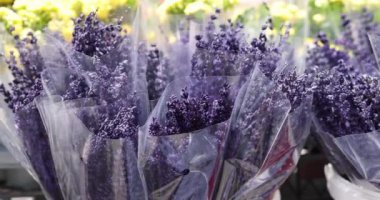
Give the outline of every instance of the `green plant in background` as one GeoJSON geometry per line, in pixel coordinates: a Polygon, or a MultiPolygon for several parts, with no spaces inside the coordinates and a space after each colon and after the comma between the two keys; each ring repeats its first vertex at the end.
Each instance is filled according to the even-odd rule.
{"type": "Polygon", "coordinates": [[[237,4],[239,0],[166,0],[160,5],[159,10],[159,12],[163,14],[182,15],[201,15],[205,13],[209,13],[213,11],[215,8],[219,8],[225,10],[233,8],[233,6],[237,4]]]}
{"type": "MultiPolygon", "coordinates": [[[[216,7],[225,11],[223,13],[233,20],[243,22],[246,26],[250,34],[256,34],[260,29],[259,24],[262,24],[267,17],[271,16],[275,27],[274,32],[279,32],[283,31],[282,26],[285,22],[291,23],[290,35],[294,38],[307,38],[314,37],[319,30],[324,30],[329,37],[334,37],[340,33],[340,14],[343,12],[354,11],[366,7],[372,10],[380,9],[380,0],[266,0],[264,5],[262,0],[153,0],[146,0],[149,4],[147,9],[151,13],[158,14],[158,19],[167,24],[175,29],[177,23],[177,18],[172,15],[190,16],[194,19],[203,19],[204,15],[211,14],[216,7]]],[[[0,20],[8,30],[10,26],[15,26],[15,33],[23,35],[30,31],[37,32],[46,27],[54,31],[59,31],[66,39],[70,39],[73,28],[72,18],[78,17],[79,13],[87,14],[92,11],[98,9],[98,15],[102,21],[106,21],[119,15],[125,15],[125,9],[128,8],[136,9],[138,0],[0,0],[0,20]]],[[[380,22],[380,12],[374,12],[376,20],[380,22]]]]}
{"type": "MultiPolygon", "coordinates": [[[[340,21],[341,21],[340,17],[341,13],[346,13],[359,11],[364,8],[374,11],[380,9],[380,1],[376,0],[309,0],[309,6],[308,19],[311,27],[310,32],[312,36],[316,35],[318,31],[323,30],[330,38],[334,38],[339,34],[341,30],[340,21]]],[[[380,12],[374,12],[376,21],[380,20],[380,12]]]]}
{"type": "Polygon", "coordinates": [[[309,7],[308,18],[310,25],[310,36],[312,37],[316,35],[320,30],[324,30],[325,33],[329,36],[337,36],[340,31],[340,17],[341,13],[343,13],[345,9],[345,5],[343,1],[339,0],[315,0],[313,1],[309,1],[309,7]]]}
{"type": "Polygon", "coordinates": [[[302,7],[295,3],[291,3],[284,1],[268,1],[265,3],[257,2],[255,6],[252,6],[247,9],[247,5],[239,6],[233,15],[232,19],[235,21],[239,21],[244,23],[248,29],[251,34],[258,34],[260,30],[259,22],[264,22],[269,16],[272,18],[273,24],[273,30],[272,30],[274,34],[281,33],[285,31],[284,25],[289,23],[291,26],[290,30],[290,35],[294,36],[296,34],[303,34],[301,30],[305,25],[304,21],[307,14],[306,10],[302,8],[302,7]]]}
{"type": "MultiPolygon", "coordinates": [[[[258,22],[265,20],[269,15],[272,16],[275,28],[275,32],[283,24],[287,22],[292,23],[291,35],[298,38],[301,36],[306,37],[306,41],[311,41],[309,38],[314,36],[321,30],[325,31],[330,38],[335,37],[340,33],[340,17],[341,13],[348,13],[354,11],[358,11],[364,8],[374,11],[380,9],[380,0],[307,0],[303,1],[289,0],[279,1],[273,0],[271,1],[266,1],[266,4],[257,2],[251,6],[246,5],[240,6],[236,6],[234,9],[235,13],[233,19],[244,22],[248,26],[257,29],[258,22]]],[[[374,12],[376,21],[380,21],[380,12],[374,12]]]]}
{"type": "Polygon", "coordinates": [[[104,21],[113,17],[117,10],[136,7],[136,0],[16,0],[12,1],[6,0],[0,0],[0,20],[8,30],[12,25],[15,29],[15,33],[23,35],[31,31],[39,33],[38,32],[47,27],[52,30],[61,32],[66,39],[70,39],[73,28],[73,24],[72,19],[78,17],[79,13],[87,14],[98,9],[97,15],[104,21]]]}

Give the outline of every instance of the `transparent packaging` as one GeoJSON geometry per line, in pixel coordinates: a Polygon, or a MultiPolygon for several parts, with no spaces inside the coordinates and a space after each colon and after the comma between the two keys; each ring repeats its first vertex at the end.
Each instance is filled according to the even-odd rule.
{"type": "Polygon", "coordinates": [[[196,97],[202,94],[207,94],[211,99],[218,93],[221,86],[226,82],[230,84],[230,93],[231,97],[235,96],[237,90],[236,85],[238,77],[206,77],[202,78],[188,77],[184,77],[173,81],[168,85],[144,126],[140,129],[139,133],[138,164],[141,176],[144,181],[144,189],[148,199],[207,199],[211,198],[213,190],[217,184],[218,173],[223,157],[225,143],[230,121],[229,119],[225,121],[197,130],[185,133],[170,135],[155,136],[150,134],[149,129],[154,119],[161,123],[164,121],[167,110],[166,102],[174,95],[179,96],[182,89],[186,87],[189,92],[189,97],[196,97]]]}
{"type": "Polygon", "coordinates": [[[34,178],[40,185],[45,194],[48,199],[62,199],[61,192],[58,183],[51,153],[48,136],[39,113],[34,102],[27,105],[22,109],[14,113],[9,108],[2,100],[0,109],[2,114],[1,118],[0,129],[1,130],[0,139],[10,152],[34,178]]]}
{"type": "Polygon", "coordinates": [[[294,170],[300,156],[300,152],[309,133],[310,127],[310,121],[308,116],[311,102],[308,96],[297,108],[292,109],[290,103],[285,94],[278,90],[276,84],[261,73],[261,70],[255,69],[245,86],[240,92],[237,98],[231,120],[231,125],[223,163],[223,169],[220,175],[220,182],[216,195],[216,199],[271,199],[275,192],[294,170]]]}
{"type": "MultiPolygon", "coordinates": [[[[103,135],[97,135],[88,128],[100,123],[99,118],[100,114],[113,107],[99,105],[94,101],[90,99],[79,99],[71,101],[63,101],[61,97],[57,96],[39,99],[39,109],[48,132],[59,183],[65,199],[144,199],[142,185],[137,168],[137,128],[135,134],[116,138],[110,138],[103,135]]],[[[147,116],[143,112],[140,116],[147,116]]]]}
{"type": "Polygon", "coordinates": [[[334,167],[340,175],[346,175],[352,183],[373,191],[379,192],[380,180],[379,171],[380,162],[378,153],[380,149],[379,143],[380,135],[377,130],[369,133],[364,133],[354,134],[337,137],[333,137],[330,133],[326,132],[321,124],[314,118],[314,123],[316,127],[316,135],[320,140],[323,145],[325,153],[334,167]]]}
{"type": "Polygon", "coordinates": [[[241,80],[247,80],[246,77],[236,77],[230,80],[232,95],[235,101],[231,117],[227,121],[195,131],[173,135],[154,136],[149,133],[149,125],[153,123],[154,118],[159,121],[163,119],[167,110],[165,102],[173,95],[179,95],[182,88],[186,86],[195,90],[213,94],[213,89],[211,85],[217,86],[222,84],[214,84],[222,77],[205,77],[200,79],[188,77],[176,80],[168,86],[156,106],[146,124],[140,129],[138,163],[141,176],[145,183],[144,187],[148,199],[163,199],[174,198],[189,199],[193,198],[202,199],[271,199],[276,191],[295,168],[300,156],[300,152],[309,133],[310,127],[310,118],[308,117],[311,100],[308,96],[298,107],[292,110],[290,103],[285,94],[277,89],[277,85],[263,74],[260,69],[256,69],[245,84],[241,80]]]}

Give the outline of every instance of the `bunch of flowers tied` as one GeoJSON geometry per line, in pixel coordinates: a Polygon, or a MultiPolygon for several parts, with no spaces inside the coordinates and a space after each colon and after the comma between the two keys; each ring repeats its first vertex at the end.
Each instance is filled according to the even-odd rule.
{"type": "Polygon", "coordinates": [[[15,36],[16,46],[20,54],[18,61],[13,53],[7,62],[14,78],[11,83],[0,87],[4,100],[2,111],[6,114],[1,123],[1,138],[13,154],[36,177],[48,199],[269,199],[289,175],[297,163],[300,151],[308,134],[310,124],[308,115],[311,101],[309,76],[296,74],[294,68],[287,66],[291,61],[291,53],[285,53],[284,48],[291,49],[291,45],[286,42],[287,34],[276,38],[269,38],[265,35],[266,29],[272,28],[271,19],[264,25],[259,37],[249,40],[242,24],[229,23],[217,25],[218,9],[200,33],[192,37],[187,25],[179,30],[182,38],[163,51],[156,45],[147,46],[143,40],[139,41],[138,33],[126,33],[121,28],[121,22],[107,25],[98,20],[95,13],[76,19],[72,42],[68,44],[55,33],[47,33],[40,42],[31,34],[23,40],[15,36]]]}
{"type": "Polygon", "coordinates": [[[339,46],[343,46],[343,50],[332,46],[324,33],[319,33],[314,47],[310,51],[307,60],[309,66],[314,67],[315,76],[312,111],[316,137],[319,138],[329,160],[340,174],[346,176],[353,183],[378,192],[380,188],[379,173],[379,143],[380,139],[378,131],[380,127],[380,99],[379,64],[380,46],[379,25],[374,22],[372,13],[365,9],[361,13],[343,14],[341,18],[343,31],[335,43],[339,46]]]}

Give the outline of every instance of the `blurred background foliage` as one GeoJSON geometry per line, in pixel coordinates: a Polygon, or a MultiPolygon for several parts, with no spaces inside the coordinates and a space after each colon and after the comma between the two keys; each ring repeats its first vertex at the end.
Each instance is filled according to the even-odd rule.
{"type": "Polygon", "coordinates": [[[19,34],[24,35],[31,31],[36,32],[40,31],[47,27],[48,29],[61,32],[66,39],[70,39],[73,28],[73,23],[72,18],[78,17],[81,13],[86,14],[92,11],[97,10],[99,17],[106,22],[109,19],[114,18],[113,15],[123,10],[132,9],[136,7],[136,0],[0,0],[0,20],[8,30],[12,25],[15,29],[15,34],[19,34]]]}
{"type": "MultiPolygon", "coordinates": [[[[108,21],[120,16],[126,17],[125,21],[126,23],[125,28],[129,31],[138,5],[142,5],[141,10],[147,10],[143,13],[151,16],[152,19],[158,17],[159,23],[165,24],[176,23],[171,21],[182,16],[187,16],[196,20],[202,20],[205,15],[209,15],[214,12],[215,8],[222,8],[224,18],[230,18],[234,21],[240,21],[245,24],[250,34],[257,34],[261,25],[270,15],[273,19],[274,25],[274,33],[282,31],[282,25],[287,22],[293,24],[290,33],[295,38],[304,41],[311,41],[310,38],[316,35],[317,31],[324,30],[330,38],[338,35],[340,31],[340,14],[343,12],[357,11],[365,7],[371,10],[375,10],[380,9],[380,0],[262,0],[0,0],[0,21],[8,30],[12,25],[15,29],[15,34],[24,35],[31,31],[38,33],[45,28],[55,31],[59,31],[66,39],[70,39],[73,28],[73,23],[72,18],[78,17],[80,13],[87,14],[96,9],[101,20],[108,21]],[[143,4],[138,1],[145,2],[143,4]]],[[[380,20],[380,12],[374,12],[376,20],[380,20]]],[[[151,32],[151,37],[154,37],[155,32],[151,32]]]]}

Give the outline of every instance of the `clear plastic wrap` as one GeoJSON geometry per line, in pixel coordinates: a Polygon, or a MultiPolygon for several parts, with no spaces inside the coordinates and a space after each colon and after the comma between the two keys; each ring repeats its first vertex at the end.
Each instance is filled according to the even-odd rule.
{"type": "Polygon", "coordinates": [[[63,101],[59,96],[52,96],[49,98],[40,99],[39,107],[44,123],[48,130],[51,146],[53,150],[53,156],[59,182],[65,199],[144,199],[142,184],[137,169],[137,132],[133,135],[116,138],[112,138],[102,135],[97,135],[88,128],[94,124],[99,123],[99,117],[100,113],[113,107],[100,106],[90,99],[86,99],[70,101],[63,101]]]}
{"type": "Polygon", "coordinates": [[[158,136],[150,134],[150,126],[156,121],[162,124],[165,119],[167,111],[167,102],[172,95],[179,96],[182,89],[186,87],[189,92],[189,96],[196,97],[202,94],[206,94],[212,99],[214,95],[218,92],[222,84],[226,82],[230,84],[230,96],[235,96],[237,77],[209,77],[203,78],[185,77],[173,81],[166,89],[158,102],[146,124],[141,128],[139,134],[138,163],[141,176],[145,183],[144,188],[148,199],[206,199],[211,198],[213,190],[217,184],[218,171],[222,161],[225,141],[228,131],[230,119],[198,130],[171,135],[162,135],[158,136]]]}
{"type": "Polygon", "coordinates": [[[358,185],[362,185],[375,190],[380,191],[379,189],[375,189],[380,186],[380,159],[378,153],[380,149],[379,140],[380,142],[380,135],[378,131],[373,131],[375,132],[360,134],[354,134],[335,138],[334,140],[337,145],[352,165],[354,169],[359,175],[359,177],[355,177],[352,181],[358,185]]]}
{"type": "Polygon", "coordinates": [[[308,115],[311,101],[308,99],[304,101],[295,109],[291,111],[291,105],[285,94],[277,90],[277,85],[267,77],[257,68],[247,83],[241,87],[241,76],[230,80],[232,95],[236,99],[231,118],[225,121],[199,130],[173,135],[151,135],[150,126],[158,121],[160,125],[166,116],[167,109],[165,104],[171,96],[178,96],[184,87],[190,88],[189,91],[201,91],[207,94],[213,93],[224,78],[208,77],[199,79],[188,77],[175,80],[166,89],[147,122],[140,130],[139,137],[139,168],[142,179],[146,181],[144,187],[149,199],[189,199],[193,198],[202,199],[269,199],[273,197],[274,193],[290,174],[295,167],[300,155],[300,151],[309,132],[310,122],[308,115]]]}
{"type": "Polygon", "coordinates": [[[343,174],[347,174],[348,176],[352,176],[348,173],[349,171],[354,172],[354,168],[347,159],[344,155],[342,151],[340,150],[335,142],[334,137],[328,133],[324,131],[320,124],[318,122],[314,115],[313,117],[313,122],[315,129],[314,136],[319,140],[325,154],[330,162],[331,163],[335,166],[338,173],[343,174]]]}
{"type": "Polygon", "coordinates": [[[369,33],[368,36],[373,52],[374,55],[376,60],[377,65],[377,69],[380,70],[380,32],[376,33],[369,33]]]}
{"type": "Polygon", "coordinates": [[[337,170],[339,174],[346,175],[353,183],[374,191],[379,191],[380,181],[379,170],[380,162],[378,153],[380,148],[379,143],[380,135],[377,130],[369,133],[350,134],[338,137],[334,137],[324,129],[317,119],[313,119],[317,132],[316,136],[320,139],[329,160],[337,170]]]}
{"type": "Polygon", "coordinates": [[[278,188],[287,178],[294,169],[299,158],[301,149],[309,133],[310,123],[308,116],[311,101],[308,99],[304,100],[298,107],[292,110],[290,103],[285,94],[278,90],[276,84],[263,75],[259,69],[255,69],[249,80],[242,90],[237,98],[231,120],[231,126],[223,164],[223,169],[220,176],[220,183],[218,187],[218,191],[215,195],[216,199],[270,199],[278,188]]]}
{"type": "Polygon", "coordinates": [[[1,102],[1,110],[2,114],[0,126],[1,132],[0,137],[3,143],[11,153],[34,178],[39,183],[48,199],[62,199],[60,190],[57,179],[50,148],[47,134],[39,113],[34,102],[30,103],[21,110],[13,113],[5,103],[1,102]]]}
{"type": "Polygon", "coordinates": [[[128,114],[129,109],[136,109],[137,126],[143,124],[148,114],[149,106],[144,79],[135,78],[139,81],[124,83],[129,79],[121,73],[110,77],[110,82],[106,83],[96,76],[100,67],[105,66],[109,69],[128,66],[118,65],[118,62],[112,59],[112,55],[106,55],[100,58],[102,65],[96,62],[92,66],[87,64],[92,59],[80,54],[76,54],[82,59],[75,58],[77,68],[66,68],[63,63],[47,69],[43,72],[42,77],[44,88],[48,97],[39,99],[38,107],[50,138],[50,144],[53,149],[53,156],[59,182],[65,199],[144,199],[141,181],[137,169],[137,127],[130,127],[133,134],[122,133],[112,134],[124,128],[119,126],[129,126],[125,122],[124,114],[128,114]],[[83,91],[90,89],[95,91],[94,98],[80,98],[83,91]],[[102,128],[106,120],[114,120],[113,125],[106,129],[102,128]],[[78,83],[80,87],[73,88],[73,84],[78,83]],[[104,118],[104,113],[108,113],[108,118],[104,118]],[[105,131],[99,133],[99,129],[105,131]],[[78,80],[78,82],[71,81],[78,80]]]}
{"type": "Polygon", "coordinates": [[[145,64],[142,60],[137,41],[132,41],[131,38],[138,40],[140,34],[137,30],[132,37],[126,36],[120,36],[117,46],[107,47],[105,52],[95,56],[91,56],[78,51],[69,45],[65,46],[60,39],[53,35],[46,35],[46,41],[49,45],[44,46],[44,55],[47,67],[41,75],[44,91],[47,96],[38,100],[38,108],[40,112],[49,136],[55,166],[60,186],[65,199],[144,199],[141,180],[137,168],[137,132],[138,126],[144,124],[148,114],[149,106],[146,89],[145,78],[142,73],[145,64]],[[54,47],[58,49],[49,51],[54,47]]]}
{"type": "Polygon", "coordinates": [[[0,74],[2,94],[0,98],[0,110],[1,114],[0,123],[1,131],[0,138],[1,140],[16,160],[20,162],[24,168],[28,171],[39,184],[48,199],[62,199],[55,172],[47,135],[38,111],[33,101],[35,96],[39,95],[38,76],[39,70],[43,67],[39,55],[39,46],[34,41],[38,40],[30,33],[26,38],[20,39],[20,37],[13,36],[0,24],[0,69],[0,74]],[[17,60],[14,56],[17,55],[17,60]]]}

